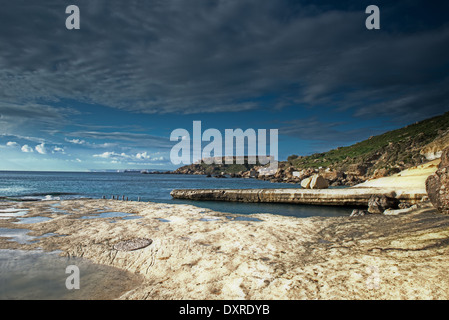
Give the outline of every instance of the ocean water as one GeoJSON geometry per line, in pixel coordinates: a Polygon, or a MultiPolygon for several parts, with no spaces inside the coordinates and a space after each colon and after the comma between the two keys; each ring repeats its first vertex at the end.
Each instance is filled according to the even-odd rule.
{"type": "Polygon", "coordinates": [[[172,199],[170,192],[174,189],[228,188],[239,189],[264,188],[298,188],[300,185],[267,182],[255,179],[229,178],[208,178],[204,176],[194,175],[148,174],[115,172],[108,173],[92,172],[12,172],[0,171],[0,201],[13,199],[20,200],[59,200],[85,198],[100,198],[104,196],[110,200],[113,196],[135,201],[140,197],[140,201],[147,201],[167,203],[179,203],[190,204],[223,212],[243,214],[260,213],[268,213],[299,217],[322,216],[343,216],[351,214],[352,208],[346,207],[313,206],[290,204],[240,203],[209,201],[196,201],[172,199]]]}

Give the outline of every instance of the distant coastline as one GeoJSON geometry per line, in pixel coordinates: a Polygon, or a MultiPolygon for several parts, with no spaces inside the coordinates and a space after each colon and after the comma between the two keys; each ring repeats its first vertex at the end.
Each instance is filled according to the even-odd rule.
{"type": "Polygon", "coordinates": [[[327,180],[330,186],[353,186],[373,179],[391,176],[410,168],[415,167],[440,158],[443,150],[449,146],[449,111],[441,115],[412,124],[396,130],[390,131],[346,147],[342,147],[325,152],[306,156],[291,155],[284,161],[279,161],[277,170],[268,175],[264,170],[266,166],[246,163],[242,164],[224,164],[214,164],[196,163],[180,167],[170,173],[177,174],[187,174],[202,175],[219,178],[229,177],[236,178],[252,178],[281,183],[300,184],[302,180],[318,174],[327,180]]]}

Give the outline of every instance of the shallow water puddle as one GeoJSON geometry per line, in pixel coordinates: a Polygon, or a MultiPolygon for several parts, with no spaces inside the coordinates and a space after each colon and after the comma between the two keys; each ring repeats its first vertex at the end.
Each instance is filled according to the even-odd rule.
{"type": "MultiPolygon", "coordinates": [[[[62,209],[60,209],[61,204],[62,205],[59,201],[58,203],[52,204],[48,207],[50,207],[50,211],[55,214],[65,214],[63,215],[71,214],[67,211],[62,209]]],[[[73,208],[72,210],[74,210],[73,208]]]]}
{"type": "MultiPolygon", "coordinates": [[[[122,217],[122,220],[131,220],[144,218],[141,216],[128,216],[126,217],[122,217]]],[[[116,223],[118,221],[116,220],[109,220],[108,222],[112,223],[116,223]]]]}
{"type": "Polygon", "coordinates": [[[123,217],[124,220],[131,220],[144,218],[142,216],[134,215],[131,216],[123,217]]]}
{"type": "Polygon", "coordinates": [[[0,237],[7,237],[12,239],[10,240],[21,244],[29,244],[36,240],[36,237],[30,236],[26,234],[32,231],[28,229],[16,229],[0,228],[0,237]]]}
{"type": "Polygon", "coordinates": [[[58,252],[49,253],[37,250],[31,251],[0,249],[0,299],[20,300],[25,299],[56,300],[81,299],[85,300],[98,299],[114,299],[141,283],[141,278],[128,272],[111,267],[95,264],[80,258],[72,258],[60,257],[58,252]],[[66,273],[67,266],[77,266],[79,271],[79,289],[67,290],[66,283],[67,278],[73,274],[70,272],[66,273]]]}
{"type": "Polygon", "coordinates": [[[70,214],[68,211],[56,208],[52,208],[54,207],[50,208],[51,212],[54,214],[63,214],[65,215],[70,214]]]}
{"type": "Polygon", "coordinates": [[[214,217],[203,217],[205,218],[200,218],[199,221],[221,221],[222,219],[214,217]]]}
{"type": "Polygon", "coordinates": [[[243,216],[239,216],[235,217],[227,216],[228,219],[232,221],[249,221],[262,222],[263,220],[256,218],[243,216]]]}
{"type": "Polygon", "coordinates": [[[8,208],[2,208],[1,210],[0,208],[0,213],[9,213],[16,212],[24,210],[28,210],[29,209],[24,209],[8,208]]]}
{"type": "Polygon", "coordinates": [[[7,219],[15,217],[19,217],[24,215],[28,213],[29,209],[19,209],[11,208],[7,208],[5,209],[0,209],[0,219],[7,219]]]}
{"type": "Polygon", "coordinates": [[[47,233],[40,236],[31,236],[27,234],[32,231],[28,229],[18,229],[0,228],[0,237],[4,237],[11,238],[10,240],[16,242],[20,244],[29,244],[33,243],[42,238],[44,238],[52,236],[60,236],[59,234],[53,233],[47,233]]]}
{"type": "Polygon", "coordinates": [[[128,213],[120,212],[101,212],[103,213],[88,215],[90,216],[83,216],[79,219],[88,219],[107,218],[117,218],[130,219],[134,219],[143,218],[140,216],[136,216],[138,215],[128,213]]]}
{"type": "Polygon", "coordinates": [[[51,218],[39,216],[35,217],[32,217],[20,218],[19,217],[20,221],[14,223],[21,224],[30,224],[43,222],[51,220],[51,218]]]}
{"type": "Polygon", "coordinates": [[[170,220],[161,218],[155,218],[161,222],[172,222],[170,220]]]}

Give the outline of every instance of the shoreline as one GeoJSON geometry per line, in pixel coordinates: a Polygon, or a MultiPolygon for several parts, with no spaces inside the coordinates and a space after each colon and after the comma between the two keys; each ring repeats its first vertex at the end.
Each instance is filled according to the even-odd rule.
{"type": "Polygon", "coordinates": [[[320,217],[300,218],[267,214],[254,214],[246,216],[247,220],[238,220],[241,215],[222,213],[189,205],[105,200],[65,200],[38,202],[2,203],[1,207],[13,206],[18,209],[29,209],[25,215],[0,220],[0,228],[29,228],[31,236],[53,235],[39,238],[35,243],[19,244],[0,237],[0,248],[32,250],[38,248],[48,251],[61,250],[66,257],[82,257],[96,263],[121,269],[143,277],[141,284],[122,295],[118,299],[188,299],[201,300],[246,299],[250,300],[273,299],[449,299],[449,278],[446,271],[449,264],[449,249],[445,240],[448,236],[449,217],[440,214],[427,203],[420,204],[418,209],[399,216],[370,215],[363,217],[320,217]],[[123,241],[138,238],[151,239],[151,244],[141,249],[132,251],[120,251],[113,247],[123,241]],[[46,221],[29,224],[13,223],[25,217],[47,217],[46,221]],[[136,217],[130,220],[128,216],[99,218],[100,212],[121,212],[136,217]]]}
{"type": "Polygon", "coordinates": [[[207,201],[209,200],[218,201],[250,202],[271,203],[287,203],[316,205],[345,206],[367,206],[371,196],[386,196],[390,198],[394,198],[401,202],[405,202],[411,205],[421,202],[424,197],[427,197],[425,182],[429,175],[433,174],[437,169],[440,160],[435,160],[422,165],[410,168],[392,176],[375,179],[370,180],[352,187],[342,188],[311,189],[295,188],[259,189],[176,189],[171,192],[172,197],[176,199],[183,199],[207,201]]]}

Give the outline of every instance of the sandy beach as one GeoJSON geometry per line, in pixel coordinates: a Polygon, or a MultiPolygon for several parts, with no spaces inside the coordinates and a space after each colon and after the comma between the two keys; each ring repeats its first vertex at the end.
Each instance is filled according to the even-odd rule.
{"type": "Polygon", "coordinates": [[[397,216],[373,215],[361,217],[348,217],[317,218],[298,218],[266,214],[258,214],[242,216],[217,212],[188,205],[133,202],[110,200],[69,200],[13,203],[1,203],[3,213],[0,228],[28,229],[36,241],[21,244],[9,238],[0,238],[0,248],[53,251],[60,250],[62,256],[81,257],[100,264],[128,271],[141,277],[139,283],[119,296],[119,299],[359,299],[449,299],[448,252],[449,218],[436,212],[429,203],[423,203],[411,213],[397,216]],[[151,244],[138,250],[128,251],[117,250],[122,240],[149,239],[151,244]],[[26,214],[8,217],[7,208],[27,209],[26,214]]]}

